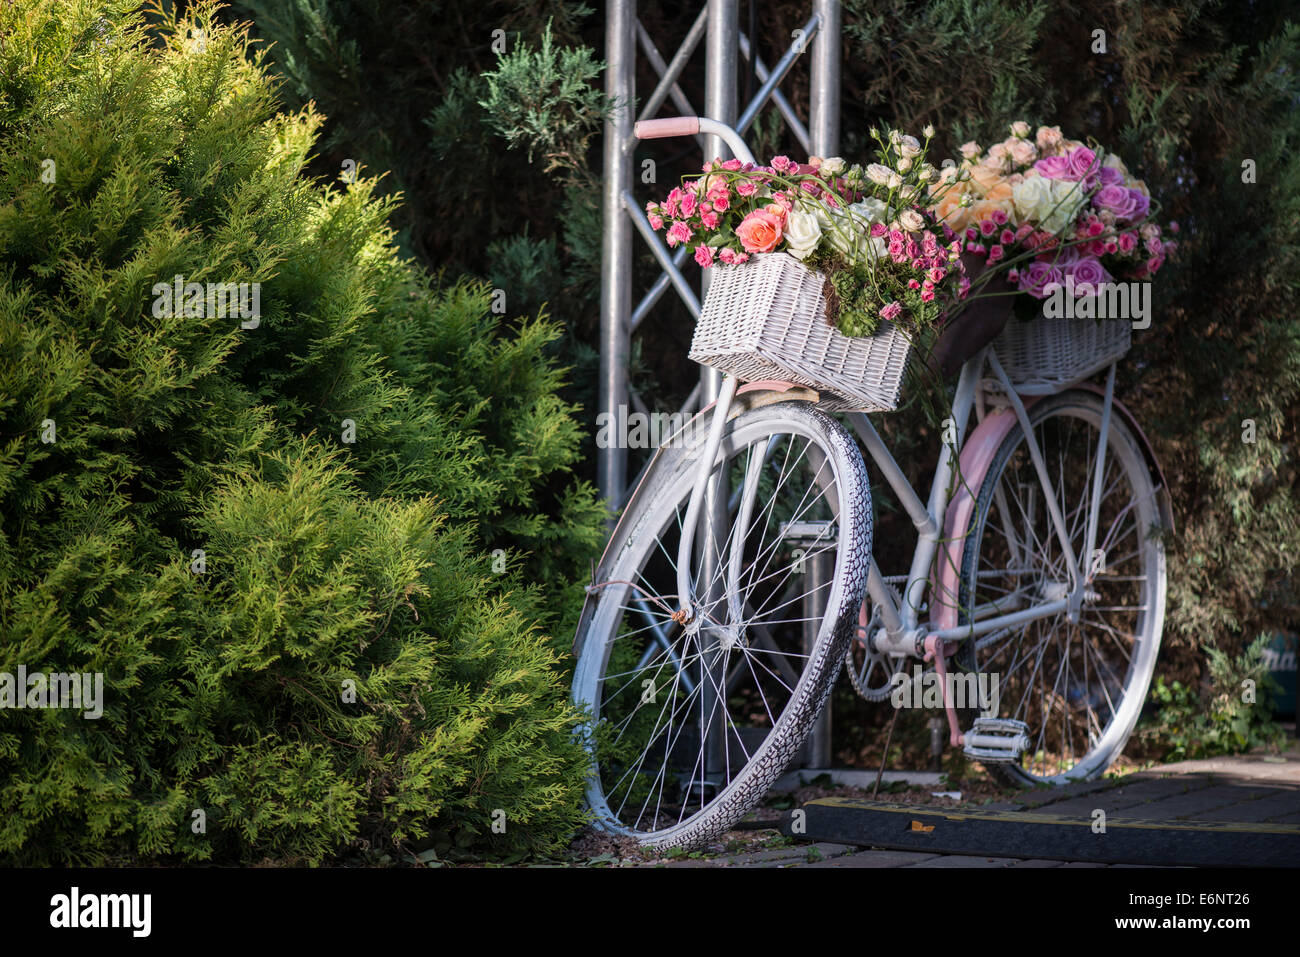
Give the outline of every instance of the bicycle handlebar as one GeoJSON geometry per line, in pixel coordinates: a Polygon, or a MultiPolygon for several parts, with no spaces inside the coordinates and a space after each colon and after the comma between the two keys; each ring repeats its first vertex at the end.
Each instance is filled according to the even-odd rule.
{"type": "Polygon", "coordinates": [[[671,137],[694,135],[700,131],[700,122],[698,117],[690,116],[683,116],[635,122],[634,127],[634,135],[640,139],[666,138],[671,137]]]}
{"type": "Polygon", "coordinates": [[[663,138],[693,135],[703,133],[716,136],[725,142],[735,157],[746,163],[755,163],[754,157],[738,132],[728,125],[704,117],[683,116],[641,121],[634,123],[634,135],[639,139],[663,138]]]}

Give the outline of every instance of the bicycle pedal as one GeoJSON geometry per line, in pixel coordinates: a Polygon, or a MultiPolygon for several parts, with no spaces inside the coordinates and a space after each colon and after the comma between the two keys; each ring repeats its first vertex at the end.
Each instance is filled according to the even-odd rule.
{"type": "Polygon", "coordinates": [[[985,718],[976,718],[971,730],[964,735],[964,754],[969,758],[985,763],[1017,763],[1024,752],[1029,748],[1028,727],[1025,722],[1013,719],[985,718]]]}

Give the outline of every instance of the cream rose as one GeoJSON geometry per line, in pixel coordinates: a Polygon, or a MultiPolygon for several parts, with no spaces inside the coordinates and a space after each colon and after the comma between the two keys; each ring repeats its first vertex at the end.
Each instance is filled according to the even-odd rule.
{"type": "Polygon", "coordinates": [[[899,215],[899,224],[906,230],[910,232],[919,232],[924,226],[924,219],[919,213],[912,209],[905,209],[899,215]]]}
{"type": "Polygon", "coordinates": [[[1033,221],[1041,223],[1043,218],[1053,206],[1052,189],[1051,185],[1052,181],[1040,176],[1027,176],[1022,182],[1012,188],[1012,198],[1017,218],[1021,221],[1033,221]]]}
{"type": "Polygon", "coordinates": [[[816,214],[798,211],[793,211],[788,214],[784,235],[787,245],[786,251],[799,260],[806,259],[816,248],[822,237],[822,230],[816,214]]]}
{"type": "Polygon", "coordinates": [[[866,167],[866,174],[867,178],[877,185],[884,186],[888,186],[891,178],[897,175],[887,167],[873,162],[866,167]]]}
{"type": "Polygon", "coordinates": [[[845,160],[840,157],[831,157],[823,159],[818,169],[820,173],[830,176],[837,176],[844,171],[846,167],[845,160]]]}
{"type": "Polygon", "coordinates": [[[1055,234],[1062,233],[1075,219],[1087,199],[1085,192],[1077,182],[1060,179],[1049,180],[1051,187],[1052,204],[1048,208],[1047,218],[1042,222],[1043,228],[1055,234]]]}
{"type": "Polygon", "coordinates": [[[914,158],[920,155],[922,151],[921,143],[915,138],[909,135],[905,135],[900,138],[899,145],[900,151],[905,158],[914,158]]]}

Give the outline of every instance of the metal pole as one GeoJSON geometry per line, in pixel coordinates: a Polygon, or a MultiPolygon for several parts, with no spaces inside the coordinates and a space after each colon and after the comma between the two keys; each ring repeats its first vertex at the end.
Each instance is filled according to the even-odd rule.
{"type": "MultiPolygon", "coordinates": [[[[813,11],[820,19],[821,24],[811,50],[809,124],[811,152],[823,158],[836,155],[839,149],[840,111],[841,9],[839,0],[814,0],[813,11]]],[[[823,713],[813,727],[804,753],[808,765],[817,768],[829,767],[831,760],[831,703],[829,699],[823,713]]],[[[825,562],[809,563],[809,586],[828,580],[833,573],[833,558],[828,569],[825,562]]]]}
{"type": "MultiPolygon", "coordinates": [[[[635,88],[636,37],[636,0],[611,0],[607,5],[606,46],[606,93],[615,105],[604,125],[602,275],[600,318],[600,348],[599,409],[618,422],[619,407],[628,402],[628,369],[630,341],[632,225],[623,208],[623,192],[632,188],[632,156],[628,146],[632,131],[635,88]]],[[[621,441],[615,441],[607,448],[597,449],[597,483],[612,512],[620,501],[627,481],[627,457],[621,441]]]]}
{"type": "Polygon", "coordinates": [[[814,0],[813,11],[821,19],[821,26],[812,48],[810,95],[810,119],[811,149],[814,154],[824,158],[836,154],[839,148],[840,126],[841,10],[840,0],[814,0]]]}
{"type": "MultiPolygon", "coordinates": [[[[739,19],[739,0],[709,0],[707,10],[705,100],[704,116],[733,127],[737,116],[737,78],[739,19]]],[[[697,546],[700,550],[700,584],[715,583],[709,593],[699,596],[707,607],[723,609],[720,592],[724,587],[717,571],[723,560],[722,543],[726,537],[729,491],[723,474],[708,483],[704,503],[704,520],[700,524],[697,546]]],[[[723,782],[729,778],[725,694],[718,694],[726,679],[721,667],[726,655],[719,655],[714,659],[701,654],[701,666],[711,671],[702,680],[701,709],[707,777],[723,782]]],[[[715,401],[720,394],[722,377],[716,370],[703,369],[701,373],[701,394],[702,406],[715,401]]],[[[720,137],[711,134],[705,137],[705,161],[730,158],[731,153],[720,137]]],[[[706,269],[702,282],[702,293],[707,294],[709,275],[706,269]]],[[[710,642],[706,629],[699,635],[706,648],[710,642]]]]}

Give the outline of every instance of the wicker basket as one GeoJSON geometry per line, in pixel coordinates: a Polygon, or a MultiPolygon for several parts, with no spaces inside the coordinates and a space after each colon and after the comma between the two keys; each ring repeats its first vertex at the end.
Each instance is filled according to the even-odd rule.
{"type": "Polygon", "coordinates": [[[906,336],[890,323],[883,323],[874,337],[846,337],[827,322],[824,277],[786,253],[756,255],[741,266],[717,265],[710,270],[711,282],[690,349],[690,359],[734,375],[742,381],[789,380],[816,390],[831,407],[869,411],[887,411],[896,408],[910,344],[906,336]]]}
{"type": "MultiPolygon", "coordinates": [[[[1131,324],[1125,321],[1084,319],[1049,318],[1041,316],[1031,321],[1011,320],[991,344],[1017,394],[1044,395],[1056,393],[1091,376],[1124,356],[1131,345],[1131,324]]],[[[1000,383],[995,379],[986,379],[982,384],[987,391],[1001,392],[1000,383]]]]}

